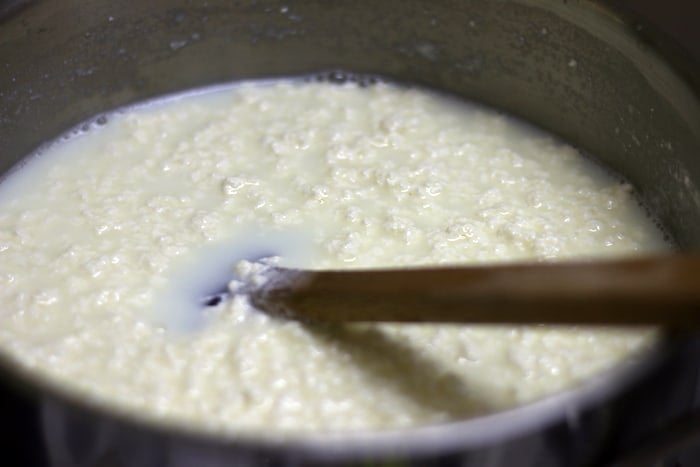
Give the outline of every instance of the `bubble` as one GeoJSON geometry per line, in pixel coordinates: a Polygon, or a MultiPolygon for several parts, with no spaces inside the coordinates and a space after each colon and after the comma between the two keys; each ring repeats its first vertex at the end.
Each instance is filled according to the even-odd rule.
{"type": "Polygon", "coordinates": [[[333,70],[313,75],[311,77],[306,79],[306,81],[310,81],[325,82],[337,84],[353,83],[357,84],[361,87],[367,87],[378,83],[382,80],[376,76],[367,74],[353,73],[340,70],[333,70]]]}

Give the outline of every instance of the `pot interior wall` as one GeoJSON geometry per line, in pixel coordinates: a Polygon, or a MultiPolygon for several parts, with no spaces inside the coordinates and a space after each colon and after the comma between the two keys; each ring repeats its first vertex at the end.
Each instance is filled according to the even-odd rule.
{"type": "Polygon", "coordinates": [[[95,114],[142,99],[191,87],[252,77],[290,75],[338,69],[377,74],[442,89],[492,105],[525,118],[560,135],[629,178],[639,190],[644,201],[684,249],[700,246],[700,158],[700,121],[697,97],[625,24],[592,2],[442,0],[329,2],[321,0],[231,2],[218,0],[196,4],[185,0],[56,2],[13,1],[3,8],[0,26],[0,173],[5,171],[42,143],[95,114]]]}

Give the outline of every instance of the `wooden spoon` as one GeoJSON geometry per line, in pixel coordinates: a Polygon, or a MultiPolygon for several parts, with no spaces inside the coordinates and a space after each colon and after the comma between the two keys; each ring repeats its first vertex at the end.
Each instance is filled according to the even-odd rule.
{"type": "Polygon", "coordinates": [[[248,291],[251,301],[257,308],[296,319],[329,322],[422,322],[445,323],[518,323],[648,325],[666,325],[678,327],[700,326],[700,255],[676,255],[615,260],[416,268],[314,271],[271,267],[264,275],[267,282],[248,291]]]}

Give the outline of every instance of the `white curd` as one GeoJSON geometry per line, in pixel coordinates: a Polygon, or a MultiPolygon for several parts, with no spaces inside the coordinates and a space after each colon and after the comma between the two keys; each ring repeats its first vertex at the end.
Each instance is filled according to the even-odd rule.
{"type": "Polygon", "coordinates": [[[367,87],[296,81],[244,84],[164,101],[112,114],[105,125],[51,146],[0,183],[0,347],[21,364],[93,400],[139,414],[214,430],[291,433],[407,427],[474,416],[515,406],[567,388],[611,366],[654,341],[652,330],[432,325],[312,326],[272,318],[251,308],[243,296],[209,307],[199,306],[200,297],[226,283],[236,262],[272,253],[280,255],[284,264],[314,268],[364,267],[625,255],[666,250],[662,235],[635,202],[629,186],[612,177],[565,144],[499,113],[422,90],[381,83],[367,87]]]}

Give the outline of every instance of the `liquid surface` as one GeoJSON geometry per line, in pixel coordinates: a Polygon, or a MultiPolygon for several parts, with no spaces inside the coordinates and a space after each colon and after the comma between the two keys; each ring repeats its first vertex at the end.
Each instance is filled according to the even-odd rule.
{"type": "Polygon", "coordinates": [[[632,197],[630,188],[583,158],[575,149],[498,113],[428,92],[380,83],[365,87],[289,81],[245,85],[174,99],[115,114],[101,127],[50,147],[0,184],[0,347],[21,363],[94,400],[142,415],[214,430],[294,433],[395,428],[447,421],[502,410],[568,388],[624,359],[653,342],[654,331],[579,328],[398,325],[315,327],[272,318],[251,308],[243,297],[203,307],[201,298],[226,286],[232,267],[240,260],[275,253],[285,265],[314,268],[369,267],[624,255],[664,250],[668,246],[632,197]]]}

